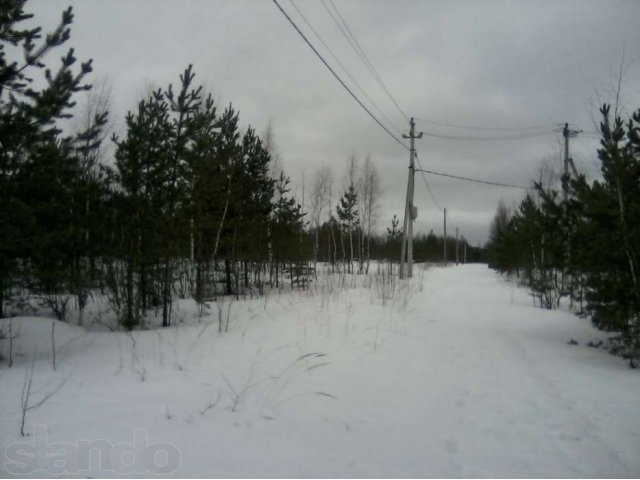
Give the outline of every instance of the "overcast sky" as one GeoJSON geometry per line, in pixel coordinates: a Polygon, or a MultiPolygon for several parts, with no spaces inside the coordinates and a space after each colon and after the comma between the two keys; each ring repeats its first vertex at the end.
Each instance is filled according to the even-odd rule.
{"type": "MultiPolygon", "coordinates": [[[[571,142],[572,155],[581,169],[597,176],[595,125],[597,103],[612,99],[611,88],[624,55],[623,102],[629,112],[640,107],[640,1],[486,1],[332,0],[391,94],[407,115],[436,122],[486,128],[542,127],[538,130],[481,130],[450,128],[416,120],[417,130],[439,135],[481,138],[541,133],[538,137],[510,140],[464,141],[425,136],[415,144],[424,169],[512,184],[529,185],[543,161],[559,162],[561,134],[551,131],[565,121],[584,132],[571,142]]],[[[119,124],[149,85],[162,86],[174,82],[187,65],[193,63],[197,77],[223,106],[231,102],[239,112],[243,129],[249,124],[262,133],[270,120],[284,168],[301,190],[303,174],[307,188],[316,169],[323,163],[332,167],[338,188],[351,154],[361,161],[369,154],[383,179],[379,231],[388,225],[393,214],[403,215],[409,154],[368,116],[316,57],[271,0],[31,0],[26,7],[36,15],[40,24],[54,26],[63,8],[72,4],[76,15],[70,42],[81,60],[94,59],[95,78],[106,77],[113,87],[113,116],[119,124]]],[[[353,91],[397,137],[410,126],[349,45],[320,0],[292,0],[376,105],[372,106],[328,52],[289,0],[278,1],[353,91]]],[[[484,243],[499,198],[513,205],[521,199],[525,191],[477,184],[428,175],[427,180],[439,205],[448,209],[450,234],[456,228],[474,244],[484,243]]],[[[417,231],[442,233],[442,214],[429,194],[422,177],[416,176],[417,231]]]]}

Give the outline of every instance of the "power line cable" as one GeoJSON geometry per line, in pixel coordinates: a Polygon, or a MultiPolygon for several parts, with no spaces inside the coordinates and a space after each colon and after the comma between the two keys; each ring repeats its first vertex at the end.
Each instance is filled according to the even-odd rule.
{"type": "MultiPolygon", "coordinates": [[[[490,127],[466,125],[449,123],[435,121],[419,117],[415,117],[413,118],[419,122],[426,123],[439,126],[469,130],[492,131],[513,131],[536,130],[548,130],[552,125],[546,125],[515,127],[490,127]]],[[[557,123],[554,127],[560,126],[557,123]]]]}
{"type": "Polygon", "coordinates": [[[359,43],[342,15],[332,0],[328,0],[340,20],[338,21],[326,4],[324,0],[321,0],[323,5],[349,43],[376,81],[392,102],[406,121],[410,121],[408,115],[404,112],[386,86],[382,79],[359,43]]]}
{"type": "Polygon", "coordinates": [[[329,1],[343,23],[347,31],[360,51],[367,64],[369,65],[374,76],[378,83],[406,121],[409,121],[409,117],[400,106],[373,65],[369,58],[349,27],[348,24],[332,0],[329,1]]]}
{"type": "Polygon", "coordinates": [[[555,130],[551,130],[540,132],[524,133],[516,135],[506,136],[478,137],[470,137],[451,135],[439,134],[425,131],[421,132],[425,135],[431,137],[449,140],[470,141],[493,141],[514,140],[518,140],[539,137],[548,135],[559,132],[555,130]]]}
{"type": "Polygon", "coordinates": [[[420,171],[429,174],[451,178],[471,182],[503,187],[520,189],[527,190],[536,190],[532,187],[526,187],[518,185],[509,184],[478,179],[467,177],[460,176],[439,172],[434,171],[420,168],[422,169],[415,171],[420,171]]]}
{"type": "Polygon", "coordinates": [[[431,197],[434,203],[438,209],[443,210],[443,208],[439,203],[434,194],[427,180],[425,173],[421,164],[418,156],[417,151],[414,151],[418,165],[421,168],[417,171],[419,171],[427,189],[427,190],[431,197]]]}
{"type": "Polygon", "coordinates": [[[384,119],[393,127],[395,131],[402,135],[402,131],[391,121],[353,77],[349,71],[339,59],[306,17],[299,7],[295,4],[293,0],[289,0],[294,9],[295,9],[315,35],[322,44],[350,79],[357,88],[368,100],[371,104],[384,119]]]}
{"type": "Polygon", "coordinates": [[[273,2],[287,19],[298,33],[318,57],[327,68],[354,99],[385,132],[406,149],[409,150],[409,147],[406,145],[399,139],[385,126],[379,120],[362,102],[345,83],[332,68],[303,33],[280,5],[277,0],[272,0],[273,2]]]}

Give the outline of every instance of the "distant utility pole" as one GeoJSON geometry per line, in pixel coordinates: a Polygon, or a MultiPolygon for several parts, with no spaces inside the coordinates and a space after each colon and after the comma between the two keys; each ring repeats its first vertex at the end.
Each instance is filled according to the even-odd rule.
{"type": "Polygon", "coordinates": [[[458,231],[458,227],[456,227],[456,242],[455,246],[456,258],[456,265],[460,264],[459,263],[459,254],[458,231]]]}
{"type": "Polygon", "coordinates": [[[564,147],[564,169],[562,177],[563,203],[563,208],[562,213],[564,218],[563,222],[566,228],[564,232],[564,251],[563,268],[561,281],[562,283],[561,290],[564,290],[564,283],[566,278],[571,257],[570,234],[568,230],[569,217],[568,212],[568,204],[569,182],[570,177],[569,172],[569,166],[570,164],[577,177],[575,166],[569,154],[569,138],[577,136],[580,131],[569,129],[568,123],[566,123],[563,129],[564,147]]]}
{"type": "Polygon", "coordinates": [[[575,137],[582,131],[569,129],[568,123],[566,123],[563,129],[564,147],[564,168],[562,180],[563,198],[565,205],[568,199],[569,175],[569,166],[572,161],[569,154],[569,137],[575,137]]]}
{"type": "Polygon", "coordinates": [[[403,135],[403,138],[410,138],[410,158],[408,182],[405,210],[401,252],[401,257],[399,275],[400,279],[405,278],[405,270],[408,277],[411,278],[413,269],[413,222],[417,217],[417,208],[413,206],[415,166],[414,160],[415,156],[414,139],[422,137],[422,132],[415,136],[415,123],[413,117],[410,120],[410,131],[409,135],[403,135]]]}
{"type": "Polygon", "coordinates": [[[444,243],[444,263],[446,266],[447,262],[447,233],[446,212],[447,212],[445,207],[444,210],[444,243]]]}

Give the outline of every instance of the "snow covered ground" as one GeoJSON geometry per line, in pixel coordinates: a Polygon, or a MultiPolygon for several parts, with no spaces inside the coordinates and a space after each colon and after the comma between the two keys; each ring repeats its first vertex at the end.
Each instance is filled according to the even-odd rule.
{"type": "Polygon", "coordinates": [[[176,327],[128,333],[96,332],[61,323],[56,325],[57,369],[51,367],[50,320],[32,317],[13,320],[20,328],[14,367],[0,366],[0,476],[71,476],[168,475],[174,477],[381,477],[640,477],[640,372],[628,369],[626,362],[585,344],[606,337],[572,313],[535,309],[528,294],[481,265],[418,269],[412,282],[398,283],[392,298],[384,300],[372,277],[359,279],[355,288],[337,289],[336,279],[323,278],[310,292],[282,294],[231,304],[228,333],[218,334],[218,312],[214,304],[207,317],[198,320],[193,303],[179,302],[176,327]],[[25,428],[31,435],[20,437],[21,391],[35,357],[29,406],[59,389],[45,404],[27,411],[25,428]]]}

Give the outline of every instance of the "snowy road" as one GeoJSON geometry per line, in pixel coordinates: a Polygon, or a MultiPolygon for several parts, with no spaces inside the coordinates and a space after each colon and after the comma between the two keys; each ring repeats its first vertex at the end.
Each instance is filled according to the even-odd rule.
{"type": "MultiPolygon", "coordinates": [[[[230,333],[218,335],[217,324],[195,323],[192,304],[181,304],[182,326],[168,330],[136,332],[132,338],[122,333],[82,333],[81,329],[59,326],[60,366],[53,374],[47,354],[49,323],[42,319],[23,319],[22,349],[37,348],[38,354],[34,383],[44,392],[66,376],[70,379],[51,400],[28,414],[27,426],[46,425],[48,443],[103,439],[111,443],[133,441],[133,428],[143,429],[150,442],[174,445],[180,459],[170,476],[345,477],[640,477],[640,373],[629,369],[624,361],[585,344],[604,335],[570,313],[535,309],[527,292],[501,279],[483,265],[422,269],[410,285],[398,285],[393,300],[384,305],[372,289],[356,288],[334,292],[328,283],[305,295],[284,295],[233,304],[230,333]]],[[[25,352],[12,369],[0,369],[0,448],[22,440],[19,435],[19,399],[27,364],[25,352]]],[[[68,468],[68,472],[84,475],[114,476],[95,460],[87,470],[68,468]]],[[[3,468],[7,475],[15,475],[16,462],[5,453],[3,468]]],[[[39,465],[38,475],[54,476],[57,472],[39,465]]],[[[218,321],[215,309],[208,321],[218,321]]]]}

